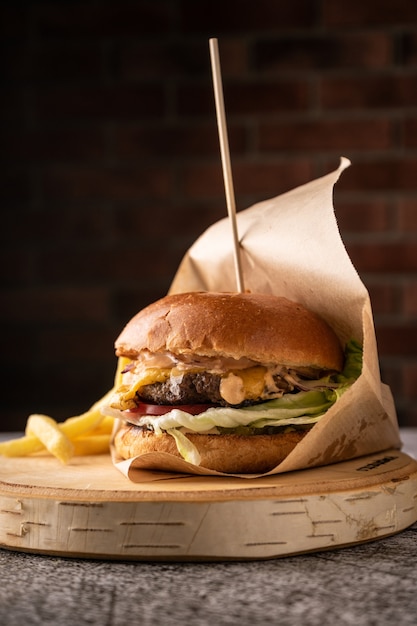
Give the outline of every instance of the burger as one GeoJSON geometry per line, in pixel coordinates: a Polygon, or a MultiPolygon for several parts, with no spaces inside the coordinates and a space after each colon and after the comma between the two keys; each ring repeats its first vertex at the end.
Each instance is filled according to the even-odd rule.
{"type": "Polygon", "coordinates": [[[249,293],[191,292],[169,295],[147,306],[129,321],[115,343],[116,355],[123,359],[122,381],[102,413],[120,418],[120,425],[114,437],[114,447],[119,456],[126,459],[152,452],[167,453],[203,467],[225,473],[253,474],[269,471],[285,459],[351,382],[342,374],[346,363],[346,354],[333,330],[323,318],[296,302],[269,294],[249,293]]]}

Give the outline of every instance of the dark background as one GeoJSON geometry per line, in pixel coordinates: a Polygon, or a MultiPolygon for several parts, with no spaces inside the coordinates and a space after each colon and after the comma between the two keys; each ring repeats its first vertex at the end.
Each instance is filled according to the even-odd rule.
{"type": "Polygon", "coordinates": [[[116,364],[112,344],[125,323],[139,309],[166,293],[183,254],[206,227],[226,214],[208,46],[209,36],[219,40],[237,206],[241,210],[256,201],[277,195],[336,168],[342,154],[354,162],[335,188],[335,208],[345,245],[372,298],[383,378],[393,389],[401,425],[417,426],[417,9],[416,0],[256,0],[200,0],[88,1],[3,2],[0,11],[2,83],[1,255],[2,283],[0,315],[2,328],[0,430],[22,430],[30,412],[45,412],[60,420],[85,410],[111,387],[116,364]]]}

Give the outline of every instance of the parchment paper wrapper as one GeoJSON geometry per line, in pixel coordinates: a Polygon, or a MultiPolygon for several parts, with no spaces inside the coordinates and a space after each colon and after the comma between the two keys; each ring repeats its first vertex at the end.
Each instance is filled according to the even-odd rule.
{"type": "MultiPolygon", "coordinates": [[[[324,317],[337,333],[343,345],[351,338],[363,342],[363,373],[347,392],[335,403],[281,464],[267,474],[274,474],[334,463],[401,446],[395,409],[390,389],[381,382],[376,340],[369,296],[348,255],[340,236],[333,208],[333,188],[343,170],[351,164],[343,157],[338,170],[277,197],[259,203],[237,214],[237,227],[242,250],[242,266],[246,290],[283,296],[300,303],[324,317]]],[[[170,293],[190,291],[237,291],[230,220],[226,218],[214,224],[203,233],[186,253],[171,286],[170,293]]],[[[126,461],[114,460],[116,464],[131,480],[135,480],[135,469],[161,469],[165,471],[207,475],[222,475],[217,472],[192,465],[169,454],[149,453],[126,461]]]]}

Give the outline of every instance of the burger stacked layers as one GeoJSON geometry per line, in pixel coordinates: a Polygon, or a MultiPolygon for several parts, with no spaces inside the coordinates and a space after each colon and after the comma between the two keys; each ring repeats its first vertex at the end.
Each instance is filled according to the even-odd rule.
{"type": "Polygon", "coordinates": [[[343,370],[344,354],[337,336],[323,319],[300,305],[284,298],[266,294],[194,292],[167,296],[145,308],[129,322],[116,341],[116,354],[126,360],[121,386],[104,412],[123,420],[114,440],[115,449],[124,459],[148,452],[167,452],[208,468],[227,473],[260,473],[270,470],[285,458],[335,400],[328,395],[339,385],[335,376],[343,370]]]}

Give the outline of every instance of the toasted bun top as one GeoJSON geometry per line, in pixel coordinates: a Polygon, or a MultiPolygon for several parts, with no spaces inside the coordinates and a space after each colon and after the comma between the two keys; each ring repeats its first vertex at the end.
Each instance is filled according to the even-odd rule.
{"type": "Polygon", "coordinates": [[[186,353],[201,356],[230,357],[236,359],[244,357],[263,364],[278,364],[294,367],[314,367],[340,371],[343,366],[343,354],[338,338],[330,327],[322,318],[300,305],[285,298],[267,294],[199,292],[192,292],[166,296],[143,309],[128,323],[116,341],[116,355],[135,359],[142,350],[153,352],[169,351],[174,354],[186,353]]]}

